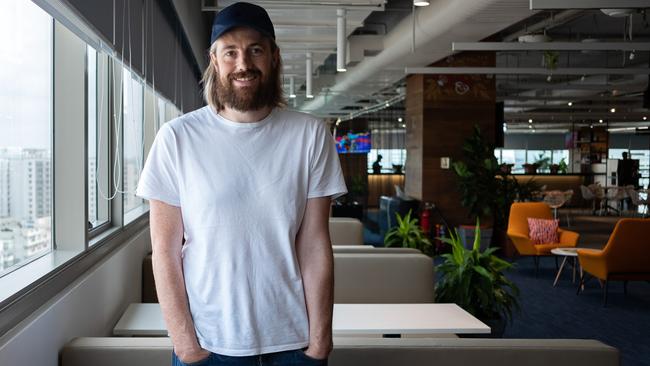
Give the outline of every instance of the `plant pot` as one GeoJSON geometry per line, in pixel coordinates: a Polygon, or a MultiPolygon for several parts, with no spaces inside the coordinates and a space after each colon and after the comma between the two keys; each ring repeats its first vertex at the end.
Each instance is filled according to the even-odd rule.
{"type": "Polygon", "coordinates": [[[557,164],[553,164],[549,166],[550,170],[550,173],[553,174],[558,174],[559,172],[559,165],[557,164]]]}
{"type": "Polygon", "coordinates": [[[537,173],[538,164],[524,164],[523,167],[526,175],[527,174],[532,175],[537,173]]]}
{"type": "Polygon", "coordinates": [[[499,167],[502,173],[507,174],[511,174],[512,168],[515,165],[513,164],[501,164],[499,167]]]}
{"type": "MultiPolygon", "coordinates": [[[[471,250],[473,246],[475,235],[475,226],[471,225],[460,225],[458,229],[460,237],[464,247],[471,250]]],[[[480,251],[483,251],[488,248],[492,238],[493,228],[486,226],[481,226],[480,251]]]]}

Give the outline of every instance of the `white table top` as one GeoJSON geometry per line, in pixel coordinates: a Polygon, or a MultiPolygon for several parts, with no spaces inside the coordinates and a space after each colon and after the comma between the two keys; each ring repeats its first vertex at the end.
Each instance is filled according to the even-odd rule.
{"type": "Polygon", "coordinates": [[[586,249],[584,248],[555,248],[551,250],[552,255],[553,254],[563,256],[570,256],[574,257],[577,256],[577,250],[580,249],[586,249]]]}
{"type": "Polygon", "coordinates": [[[489,327],[455,304],[433,304],[335,304],[333,318],[333,334],[340,334],[429,334],[452,333],[457,334],[488,333],[492,332],[489,327]]]}
{"type": "MultiPolygon", "coordinates": [[[[489,327],[455,304],[335,304],[333,318],[333,334],[340,334],[479,334],[489,334],[491,331],[489,327]]],[[[113,334],[117,336],[167,336],[167,331],[159,304],[147,303],[134,303],[129,306],[114,328],[113,334]]]]}

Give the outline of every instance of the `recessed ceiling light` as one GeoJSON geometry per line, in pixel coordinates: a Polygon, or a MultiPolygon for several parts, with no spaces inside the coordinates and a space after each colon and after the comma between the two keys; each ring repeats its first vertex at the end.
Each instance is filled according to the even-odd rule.
{"type": "Polygon", "coordinates": [[[422,7],[425,6],[429,6],[430,4],[430,2],[425,0],[414,0],[413,2],[414,6],[422,7]]]}
{"type": "Polygon", "coordinates": [[[643,118],[644,121],[648,119],[647,118],[645,115],[643,118]]]}
{"type": "Polygon", "coordinates": [[[615,108],[611,108],[610,111],[611,113],[615,113],[616,111],[616,109],[615,108]]]}
{"type": "Polygon", "coordinates": [[[572,106],[574,104],[572,102],[568,102],[568,106],[572,106]]]}
{"type": "Polygon", "coordinates": [[[402,122],[403,120],[403,118],[399,117],[398,120],[398,122],[402,122]]]}
{"type": "Polygon", "coordinates": [[[532,133],[535,133],[537,131],[534,129],[533,128],[532,133]]]}
{"type": "Polygon", "coordinates": [[[389,107],[390,105],[390,103],[386,103],[385,106],[385,107],[389,107]]]}
{"type": "Polygon", "coordinates": [[[532,125],[529,125],[528,128],[531,129],[533,128],[532,125]]]}
{"type": "Polygon", "coordinates": [[[592,128],[594,127],[593,124],[592,125],[591,123],[590,128],[594,129],[592,128]]]}
{"type": "Polygon", "coordinates": [[[404,124],[400,125],[404,128],[406,128],[406,124],[404,124]]]}
{"type": "Polygon", "coordinates": [[[603,119],[599,119],[599,123],[603,123],[603,119]]]}
{"type": "Polygon", "coordinates": [[[530,119],[529,118],[528,123],[533,123],[533,121],[534,120],[530,119]]]}

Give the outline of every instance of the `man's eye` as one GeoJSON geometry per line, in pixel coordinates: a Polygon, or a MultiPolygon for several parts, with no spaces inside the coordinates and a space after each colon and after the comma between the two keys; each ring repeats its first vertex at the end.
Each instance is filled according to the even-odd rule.
{"type": "Polygon", "coordinates": [[[225,56],[229,57],[233,57],[235,56],[235,52],[233,51],[229,51],[225,53],[225,56]]]}
{"type": "Polygon", "coordinates": [[[258,55],[263,53],[263,50],[260,48],[253,48],[251,51],[252,54],[254,55],[258,55]]]}

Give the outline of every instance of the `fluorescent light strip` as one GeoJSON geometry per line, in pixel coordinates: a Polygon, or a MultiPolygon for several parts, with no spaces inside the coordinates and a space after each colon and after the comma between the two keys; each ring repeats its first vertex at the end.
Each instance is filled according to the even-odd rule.
{"type": "Polygon", "coordinates": [[[537,68],[519,68],[491,67],[407,67],[404,74],[497,74],[520,75],[645,75],[650,74],[650,68],[559,68],[555,69],[537,68]]]}
{"type": "Polygon", "coordinates": [[[569,0],[530,0],[530,10],[573,9],[623,9],[650,8],[650,0],[569,0]]]}
{"type": "Polygon", "coordinates": [[[596,51],[621,50],[626,51],[650,51],[650,42],[556,42],[532,42],[528,43],[512,42],[452,42],[452,51],[533,51],[537,50],[542,51],[550,50],[563,51],[583,51],[581,50],[596,51]]]}

